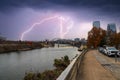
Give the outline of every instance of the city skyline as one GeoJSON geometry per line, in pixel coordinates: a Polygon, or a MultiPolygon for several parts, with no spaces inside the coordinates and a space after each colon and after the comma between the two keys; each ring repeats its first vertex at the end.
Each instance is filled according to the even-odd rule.
{"type": "Polygon", "coordinates": [[[107,35],[110,36],[112,34],[117,32],[116,28],[116,24],[112,23],[111,23],[107,25],[107,35]]]}
{"type": "Polygon", "coordinates": [[[55,19],[53,20],[48,21],[40,25],[35,25],[37,26],[28,33],[26,35],[25,33],[24,40],[40,40],[47,39],[60,38],[61,36],[60,32],[66,35],[64,35],[63,38],[67,38],[69,39],[78,37],[79,38],[87,38],[87,32],[91,30],[93,26],[92,25],[93,21],[100,21],[100,27],[106,30],[107,30],[107,24],[110,23],[115,23],[117,27],[116,26],[117,30],[118,31],[120,23],[119,24],[120,18],[117,16],[120,16],[120,14],[119,10],[120,6],[118,5],[120,2],[120,1],[116,0],[112,1],[105,0],[107,1],[101,0],[102,1],[88,0],[80,0],[82,1],[76,0],[63,0],[59,1],[53,0],[45,0],[38,1],[40,0],[32,1],[33,0],[28,1],[26,0],[22,2],[23,1],[18,0],[14,1],[15,0],[1,0],[0,3],[0,33],[8,39],[13,40],[19,40],[23,32],[24,32],[28,29],[35,23],[39,22],[48,17],[56,16],[61,16],[65,18],[66,20],[67,21],[67,19],[69,20],[68,22],[65,22],[64,20],[63,27],[62,32],[61,32],[60,27],[60,21],[55,19]],[[71,21],[75,24],[71,27],[69,27],[71,23],[69,23],[71,21]],[[101,8],[100,6],[101,4],[101,8]]]}
{"type": "Polygon", "coordinates": [[[111,31],[115,33],[117,32],[116,28],[116,24],[114,23],[109,23],[107,26],[107,31],[111,31]]]}

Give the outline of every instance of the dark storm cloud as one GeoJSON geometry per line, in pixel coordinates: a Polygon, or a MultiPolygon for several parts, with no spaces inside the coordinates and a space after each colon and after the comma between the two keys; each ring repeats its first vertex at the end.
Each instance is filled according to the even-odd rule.
{"type": "Polygon", "coordinates": [[[73,20],[77,23],[87,22],[85,23],[90,22],[94,20],[101,20],[110,22],[114,22],[112,21],[119,23],[120,19],[120,1],[118,0],[0,0],[0,32],[6,35],[8,38],[13,39],[18,39],[18,35],[21,35],[21,32],[24,31],[25,27],[26,26],[34,20],[36,16],[39,17],[38,15],[45,14],[52,14],[57,13],[64,16],[64,15],[68,15],[68,16],[72,17],[73,20]],[[37,12],[38,9],[38,14],[37,12]],[[35,10],[37,11],[34,11],[35,10]],[[40,13],[42,14],[39,14],[40,13]]]}
{"type": "Polygon", "coordinates": [[[9,10],[11,10],[15,8],[27,7],[34,8],[39,8],[37,9],[42,8],[50,8],[54,9],[56,5],[59,6],[64,6],[64,8],[72,8],[70,7],[74,8],[78,8],[79,9],[80,7],[85,8],[100,8],[105,11],[111,11],[109,12],[116,11],[120,11],[119,8],[120,10],[120,1],[118,0],[0,0],[0,11],[9,10]]]}
{"type": "Polygon", "coordinates": [[[39,0],[41,1],[37,0],[1,0],[0,3],[0,10],[2,11],[6,10],[10,10],[11,8],[11,10],[15,8],[28,7],[33,7],[34,6],[38,7],[39,6],[40,8],[43,3],[44,5],[43,1],[39,0]]]}

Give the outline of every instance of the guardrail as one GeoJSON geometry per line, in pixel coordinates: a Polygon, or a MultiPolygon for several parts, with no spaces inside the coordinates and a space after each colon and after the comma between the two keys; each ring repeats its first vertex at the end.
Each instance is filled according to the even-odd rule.
{"type": "Polygon", "coordinates": [[[61,74],[57,79],[58,80],[77,80],[77,77],[79,73],[79,69],[81,64],[81,60],[82,61],[85,54],[88,50],[85,50],[75,58],[70,64],[69,66],[68,64],[68,66],[61,74]]]}

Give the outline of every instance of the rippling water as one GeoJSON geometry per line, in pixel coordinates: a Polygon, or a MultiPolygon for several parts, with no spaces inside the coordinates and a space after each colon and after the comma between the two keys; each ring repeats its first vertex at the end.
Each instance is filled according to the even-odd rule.
{"type": "Polygon", "coordinates": [[[0,54],[0,80],[22,80],[25,74],[25,72],[33,71],[36,72],[42,72],[49,69],[53,69],[54,67],[53,65],[55,57],[56,58],[60,58],[66,55],[68,55],[71,60],[72,58],[76,56],[75,55],[79,53],[77,50],[77,48],[69,46],[62,45],[62,47],[55,47],[45,48],[39,49],[28,51],[24,51],[17,53],[18,52],[14,52],[6,54],[0,54]]]}

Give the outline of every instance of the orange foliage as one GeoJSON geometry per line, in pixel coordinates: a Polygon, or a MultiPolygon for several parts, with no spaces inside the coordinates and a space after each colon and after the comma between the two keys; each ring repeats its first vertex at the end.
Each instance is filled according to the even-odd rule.
{"type": "Polygon", "coordinates": [[[91,31],[88,32],[88,43],[87,44],[90,49],[90,47],[97,48],[98,47],[101,41],[106,35],[106,31],[100,28],[93,27],[91,31]]]}
{"type": "Polygon", "coordinates": [[[109,45],[118,47],[120,43],[120,33],[114,33],[116,34],[112,34],[110,37],[110,44],[109,45]]]}

